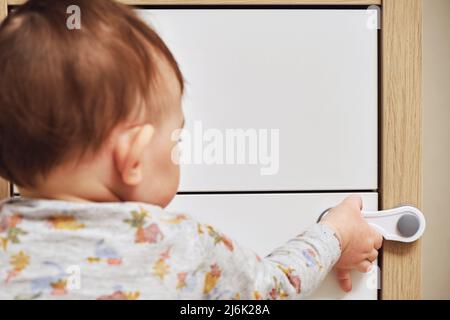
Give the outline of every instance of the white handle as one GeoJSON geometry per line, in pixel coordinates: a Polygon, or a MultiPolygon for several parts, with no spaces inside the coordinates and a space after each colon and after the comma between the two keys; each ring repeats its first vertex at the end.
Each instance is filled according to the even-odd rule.
{"type": "MultiPolygon", "coordinates": [[[[363,210],[362,214],[369,224],[380,233],[381,233],[386,240],[396,241],[409,243],[410,242],[414,242],[422,236],[425,230],[426,224],[425,218],[421,211],[414,207],[410,206],[403,206],[392,209],[379,211],[367,211],[363,210]]],[[[327,212],[331,209],[328,209],[319,216],[319,221],[327,212]]]]}
{"type": "Polygon", "coordinates": [[[426,224],[425,218],[421,211],[414,207],[410,206],[403,206],[392,209],[379,211],[361,211],[364,217],[370,225],[383,235],[386,240],[405,242],[414,242],[422,236],[425,230],[426,224]]]}

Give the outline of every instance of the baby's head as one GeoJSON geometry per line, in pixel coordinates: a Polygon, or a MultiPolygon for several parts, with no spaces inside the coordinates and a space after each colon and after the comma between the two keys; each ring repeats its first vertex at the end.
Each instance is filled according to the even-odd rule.
{"type": "Polygon", "coordinates": [[[181,108],[181,98],[183,91],[183,78],[174,58],[164,43],[152,29],[138,19],[129,7],[107,0],[31,0],[4,21],[0,30],[0,176],[18,185],[22,196],[54,199],[100,201],[140,201],[166,206],[177,192],[180,168],[172,160],[172,152],[178,142],[172,139],[172,133],[183,125],[184,118],[181,108]],[[79,6],[81,15],[81,29],[70,30],[66,24],[69,17],[67,10],[71,5],[79,6]]]}

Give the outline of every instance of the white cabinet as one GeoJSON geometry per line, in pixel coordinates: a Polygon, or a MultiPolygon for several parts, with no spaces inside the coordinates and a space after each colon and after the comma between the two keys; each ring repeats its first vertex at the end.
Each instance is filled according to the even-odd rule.
{"type": "Polygon", "coordinates": [[[196,142],[195,147],[184,143],[191,163],[182,166],[181,191],[298,190],[377,190],[377,31],[370,28],[369,17],[373,17],[364,10],[318,10],[285,9],[267,10],[248,9],[220,10],[194,9],[140,10],[139,14],[157,30],[177,59],[187,81],[183,107],[186,118],[186,128],[196,142]],[[207,158],[207,147],[219,144],[219,155],[207,158]],[[238,147],[241,142],[246,152],[240,160],[230,150],[238,147]],[[244,129],[241,141],[233,137],[233,129],[244,129]],[[228,137],[230,144],[221,147],[219,139],[225,144],[228,137]],[[254,158],[249,154],[252,149],[254,158]]]}
{"type": "MultiPolygon", "coordinates": [[[[211,224],[242,245],[252,249],[262,256],[266,255],[278,246],[283,244],[300,233],[316,221],[322,211],[335,205],[348,194],[337,193],[317,194],[238,194],[216,195],[180,195],[176,197],[167,209],[174,212],[186,213],[202,222],[211,224]]],[[[340,290],[335,279],[334,274],[330,274],[318,291],[313,294],[312,299],[377,299],[377,270],[375,267],[372,273],[367,274],[353,273],[353,291],[347,294],[340,290]]],[[[377,193],[366,193],[362,194],[365,210],[377,210],[377,193]]]]}
{"type": "MultiPolygon", "coordinates": [[[[181,145],[186,163],[182,165],[181,189],[185,194],[176,197],[167,209],[190,214],[199,220],[214,225],[242,244],[264,255],[313,224],[324,209],[334,206],[347,195],[348,190],[367,190],[363,195],[365,209],[377,210],[378,112],[378,47],[377,30],[370,27],[376,11],[357,9],[247,9],[166,9],[138,10],[139,14],[158,32],[175,56],[186,79],[186,90],[183,102],[187,133],[181,145]]],[[[355,272],[353,292],[346,294],[339,289],[333,275],[329,275],[323,285],[311,298],[326,299],[377,299],[377,271],[375,267],[375,273],[363,275],[355,272]]]]}

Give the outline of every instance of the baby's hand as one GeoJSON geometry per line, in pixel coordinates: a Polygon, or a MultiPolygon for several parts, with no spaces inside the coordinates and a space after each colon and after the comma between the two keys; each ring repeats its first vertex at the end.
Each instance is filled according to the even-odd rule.
{"type": "Polygon", "coordinates": [[[362,199],[358,196],[348,196],[342,203],[330,210],[328,214],[319,222],[327,225],[334,229],[340,241],[341,247],[341,256],[335,267],[337,274],[340,287],[346,292],[351,291],[352,287],[350,272],[353,268],[361,272],[368,272],[373,262],[378,257],[378,250],[382,245],[383,237],[376,230],[369,226],[363,217],[361,212],[362,206],[362,199]]]}

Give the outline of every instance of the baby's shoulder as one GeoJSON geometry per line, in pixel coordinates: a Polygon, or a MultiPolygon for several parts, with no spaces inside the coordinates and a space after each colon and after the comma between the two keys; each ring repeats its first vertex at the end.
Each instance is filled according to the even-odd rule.
{"type": "Polygon", "coordinates": [[[159,220],[166,223],[173,224],[178,224],[184,221],[193,221],[193,218],[188,214],[184,212],[176,212],[170,211],[159,206],[147,203],[139,202],[124,202],[122,203],[118,203],[117,207],[123,210],[133,216],[145,217],[154,220],[159,220]]]}
{"type": "Polygon", "coordinates": [[[124,221],[132,225],[157,225],[164,229],[175,229],[178,231],[192,231],[197,229],[200,223],[190,215],[184,212],[173,212],[152,204],[137,202],[125,202],[116,205],[127,217],[124,221]]]}

